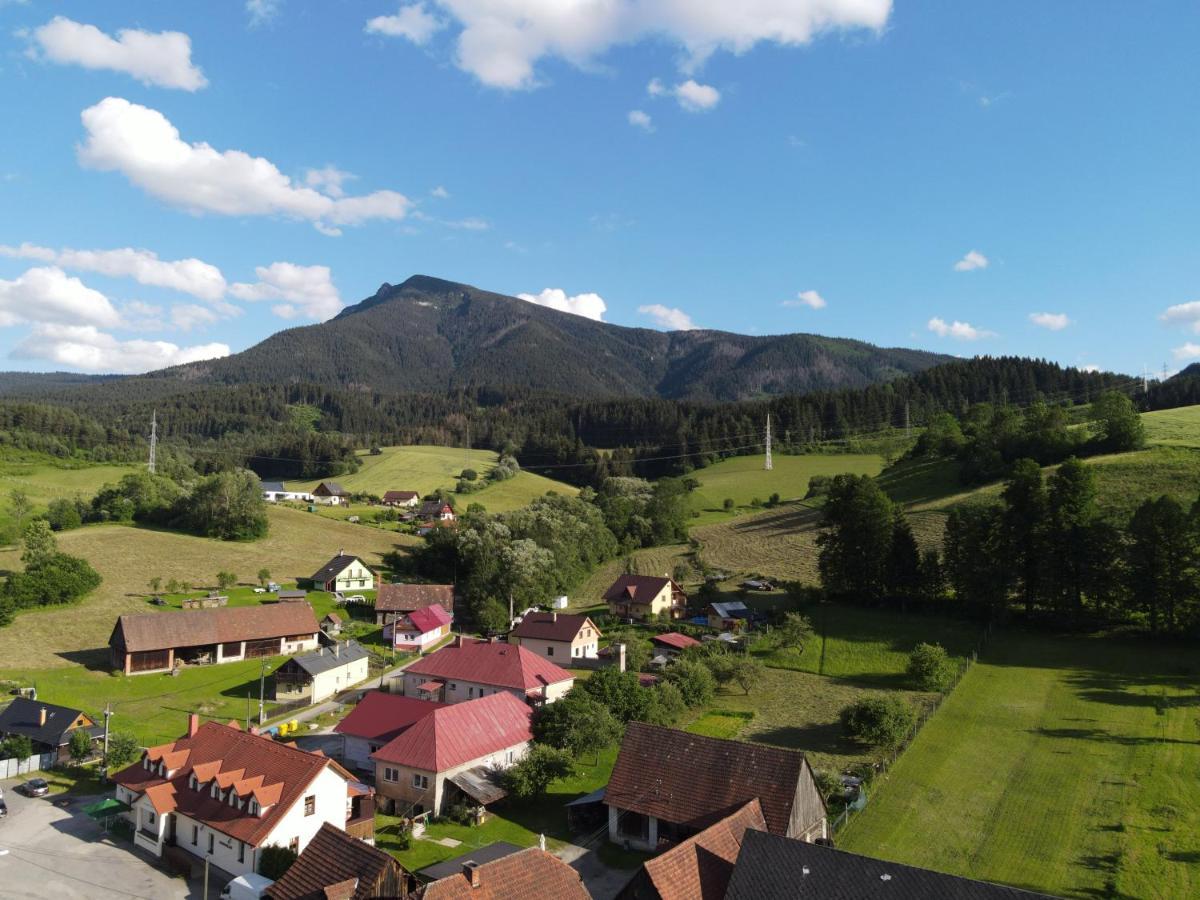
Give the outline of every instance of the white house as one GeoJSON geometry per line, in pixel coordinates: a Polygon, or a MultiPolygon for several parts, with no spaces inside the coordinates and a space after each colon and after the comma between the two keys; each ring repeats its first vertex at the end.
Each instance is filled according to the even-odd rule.
{"type": "Polygon", "coordinates": [[[383,638],[390,640],[396,650],[422,653],[450,634],[452,616],[440,605],[433,604],[407,613],[400,613],[383,628],[383,638]]]}
{"type": "Polygon", "coordinates": [[[358,557],[346,554],[340,549],[338,554],[327,563],[310,578],[314,589],[332,592],[354,590],[370,590],[375,588],[374,572],[358,557]]]}
{"type": "Polygon", "coordinates": [[[369,658],[366,649],[353,640],[335,642],[332,647],[320,646],[315,650],[291,658],[274,672],[275,700],[283,702],[306,700],[311,704],[316,704],[365,680],[369,674],[369,658]]]}
{"type": "Polygon", "coordinates": [[[312,503],[314,499],[312,493],[305,491],[289,490],[284,482],[270,482],[264,481],[260,483],[263,499],[268,502],[292,501],[312,503]]]}
{"type": "Polygon", "coordinates": [[[141,760],[114,774],[117,800],[129,805],[135,846],[160,857],[167,842],[236,876],[256,872],[262,849],[273,844],[301,852],[325,822],[344,831],[352,821],[353,798],[361,793],[350,774],[335,761],[262,736],[242,731],[234,721],[227,725],[214,722],[200,724],[197,715],[190,715],[187,734],[174,742],[146,749],[141,760]]]}

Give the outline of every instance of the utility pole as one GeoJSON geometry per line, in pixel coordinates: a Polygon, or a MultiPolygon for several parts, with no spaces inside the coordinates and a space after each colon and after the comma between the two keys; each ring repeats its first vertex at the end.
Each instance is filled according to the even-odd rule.
{"type": "Polygon", "coordinates": [[[766,420],[765,443],[765,454],[764,471],[770,471],[773,469],[773,465],[771,441],[771,434],[770,415],[768,412],[766,420]]]}
{"type": "Polygon", "coordinates": [[[149,442],[149,453],[148,470],[151,475],[156,474],[156,450],[157,442],[156,419],[156,410],[152,414],[151,432],[149,442]]]}
{"type": "Polygon", "coordinates": [[[262,662],[260,677],[259,719],[260,727],[265,721],[265,677],[267,661],[265,657],[262,662]]]}
{"type": "Polygon", "coordinates": [[[204,879],[203,896],[204,900],[208,900],[209,868],[210,861],[208,857],[205,858],[204,879]]]}
{"type": "Polygon", "coordinates": [[[105,778],[107,779],[108,765],[109,739],[109,721],[112,715],[111,706],[110,702],[106,702],[106,706],[104,712],[104,726],[103,747],[102,764],[105,778]]]}
{"type": "Polygon", "coordinates": [[[1148,394],[1149,388],[1148,373],[1148,369],[1144,363],[1143,370],[1143,385],[1143,395],[1148,394]]]}

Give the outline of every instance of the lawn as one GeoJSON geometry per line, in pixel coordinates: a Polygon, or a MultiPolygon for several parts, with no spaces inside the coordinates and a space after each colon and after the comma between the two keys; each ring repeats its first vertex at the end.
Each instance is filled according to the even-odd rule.
{"type": "Polygon", "coordinates": [[[1155,411],[1142,414],[1148,444],[1200,448],[1200,406],[1191,406],[1172,409],[1155,411]]]}
{"type": "Polygon", "coordinates": [[[1194,647],[1014,635],[994,640],[984,660],[974,666],[875,792],[867,809],[837,835],[843,849],[962,875],[1078,897],[1192,897],[1200,895],[1200,781],[1200,665],[1194,647]]]}
{"type": "Polygon", "coordinates": [[[753,719],[753,713],[749,713],[718,709],[704,713],[686,726],[685,731],[698,735],[723,739],[734,739],[746,724],[753,719]]]}
{"type": "Polygon", "coordinates": [[[31,500],[34,513],[42,512],[51,501],[60,498],[73,499],[79,496],[89,500],[104,484],[113,483],[139,467],[124,465],[102,465],[72,464],[39,454],[25,453],[6,447],[0,455],[0,529],[6,528],[12,521],[9,500],[12,490],[23,490],[31,500]]]}
{"type": "Polygon", "coordinates": [[[800,500],[807,494],[809,479],[814,475],[831,475],[846,473],[877,475],[883,467],[883,458],[874,454],[809,454],[805,455],[774,455],[772,471],[764,470],[764,455],[731,457],[706,468],[695,470],[690,476],[700,481],[700,487],[690,494],[690,507],[696,515],[691,521],[696,525],[725,521],[734,514],[723,510],[724,499],[732,499],[740,513],[754,510],[750,503],[755,499],[766,502],[772,494],[778,493],[783,500],[800,500]]]}

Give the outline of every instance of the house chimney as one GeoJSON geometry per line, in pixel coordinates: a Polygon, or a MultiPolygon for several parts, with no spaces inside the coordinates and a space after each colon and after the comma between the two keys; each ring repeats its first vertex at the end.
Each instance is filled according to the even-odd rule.
{"type": "Polygon", "coordinates": [[[340,642],[335,642],[333,648],[333,653],[336,658],[340,658],[340,642]]]}
{"type": "Polygon", "coordinates": [[[47,718],[48,713],[46,707],[41,707],[39,711],[39,726],[43,726],[46,724],[47,718]]]}
{"type": "Polygon", "coordinates": [[[557,619],[557,613],[556,611],[552,611],[551,615],[552,619],[552,623],[556,623],[557,619]]]}
{"type": "Polygon", "coordinates": [[[481,884],[481,880],[479,872],[479,866],[474,860],[468,860],[463,865],[463,875],[472,889],[479,888],[481,884]]]}
{"type": "Polygon", "coordinates": [[[340,557],[344,555],[344,548],[339,548],[337,556],[340,557]]]}
{"type": "Polygon", "coordinates": [[[187,736],[190,738],[196,735],[198,731],[200,722],[198,714],[194,713],[190,713],[188,717],[188,725],[187,736]]]}
{"type": "Polygon", "coordinates": [[[463,645],[463,639],[461,634],[456,634],[453,643],[453,647],[457,648],[461,648],[463,645]]]}

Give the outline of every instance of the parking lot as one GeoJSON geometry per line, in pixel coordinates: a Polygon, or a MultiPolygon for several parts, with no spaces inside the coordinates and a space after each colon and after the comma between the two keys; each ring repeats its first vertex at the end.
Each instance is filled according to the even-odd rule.
{"type": "MultiPolygon", "coordinates": [[[[179,900],[201,896],[182,879],[169,877],[124,840],[106,837],[101,826],[82,813],[82,808],[97,798],[51,797],[32,799],[18,794],[14,788],[24,779],[0,781],[9,815],[0,821],[0,898],[78,898],[84,900],[116,900],[120,898],[145,898],[149,900],[179,900]]],[[[215,898],[221,885],[210,886],[210,896],[215,898]]]]}

